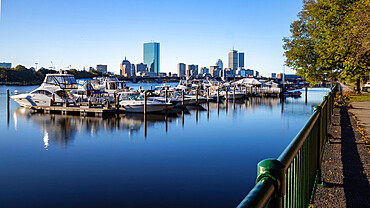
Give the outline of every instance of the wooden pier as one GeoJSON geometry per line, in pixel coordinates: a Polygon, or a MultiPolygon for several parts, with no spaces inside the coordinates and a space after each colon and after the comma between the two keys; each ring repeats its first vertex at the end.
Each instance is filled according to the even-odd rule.
{"type": "Polygon", "coordinates": [[[117,109],[113,107],[109,108],[105,107],[97,107],[79,106],[67,106],[69,107],[63,106],[34,106],[30,108],[39,113],[53,114],[70,115],[90,116],[101,117],[109,115],[113,115],[117,113],[120,113],[117,109]]]}

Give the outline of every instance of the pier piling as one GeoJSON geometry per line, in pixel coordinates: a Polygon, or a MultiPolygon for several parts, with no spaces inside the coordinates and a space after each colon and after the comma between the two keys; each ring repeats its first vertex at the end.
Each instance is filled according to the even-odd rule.
{"type": "Polygon", "coordinates": [[[218,104],[220,99],[219,96],[219,88],[217,88],[217,102],[218,104]]]}
{"type": "Polygon", "coordinates": [[[235,102],[235,96],[236,90],[234,86],[233,91],[233,99],[235,102]]]}
{"type": "Polygon", "coordinates": [[[9,103],[10,105],[10,92],[8,88],[7,90],[7,109],[8,113],[10,109],[9,103]]]}
{"type": "Polygon", "coordinates": [[[197,87],[196,92],[196,103],[198,106],[198,97],[199,91],[197,87]]]}
{"type": "Polygon", "coordinates": [[[184,98],[184,90],[182,90],[182,105],[184,106],[185,101],[184,98]]]}
{"type": "Polygon", "coordinates": [[[226,97],[225,98],[227,103],[228,101],[228,88],[226,88],[226,97]]]}
{"type": "Polygon", "coordinates": [[[147,110],[147,91],[145,91],[144,94],[144,116],[146,114],[147,110]]]}

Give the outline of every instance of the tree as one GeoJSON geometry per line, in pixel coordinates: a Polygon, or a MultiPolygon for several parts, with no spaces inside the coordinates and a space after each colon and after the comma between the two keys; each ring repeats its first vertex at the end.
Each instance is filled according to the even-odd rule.
{"type": "Polygon", "coordinates": [[[321,81],[325,78],[333,80],[341,78],[349,80],[357,79],[358,85],[357,90],[359,90],[360,79],[369,69],[369,30],[370,0],[304,0],[303,10],[298,15],[299,19],[291,24],[291,36],[283,39],[287,66],[292,67],[301,76],[307,79],[308,82],[313,83],[321,81]],[[360,11],[361,15],[357,15],[360,11]]]}

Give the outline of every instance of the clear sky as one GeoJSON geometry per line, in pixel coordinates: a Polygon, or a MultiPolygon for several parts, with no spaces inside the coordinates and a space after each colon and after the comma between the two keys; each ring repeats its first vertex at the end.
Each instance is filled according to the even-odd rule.
{"type": "Polygon", "coordinates": [[[233,47],[237,50],[245,52],[245,67],[260,71],[261,75],[267,75],[271,72],[282,72],[283,60],[282,38],[289,35],[290,24],[297,19],[297,14],[302,8],[302,0],[287,0],[283,1],[269,0],[235,0],[231,1],[185,0],[152,1],[146,0],[0,0],[1,4],[0,35],[0,62],[11,62],[14,66],[20,64],[31,67],[38,63],[38,68],[52,66],[65,69],[69,64],[74,68],[81,69],[98,64],[108,64],[108,70],[119,74],[119,64],[126,57],[131,63],[139,63],[143,61],[143,43],[153,41],[160,42],[161,57],[161,72],[177,72],[177,63],[196,64],[200,67],[214,65],[219,57],[227,68],[227,54],[233,47]]]}

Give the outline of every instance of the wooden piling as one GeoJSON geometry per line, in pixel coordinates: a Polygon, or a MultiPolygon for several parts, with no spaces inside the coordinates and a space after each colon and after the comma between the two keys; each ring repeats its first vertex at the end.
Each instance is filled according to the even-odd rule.
{"type": "Polygon", "coordinates": [[[168,99],[168,92],[166,88],[165,90],[165,103],[167,103],[168,99]]]}
{"type": "Polygon", "coordinates": [[[182,105],[184,106],[185,101],[184,98],[184,90],[182,90],[182,105]]]}
{"type": "Polygon", "coordinates": [[[198,106],[198,95],[199,91],[197,87],[196,92],[196,103],[198,106]]]}
{"type": "Polygon", "coordinates": [[[226,88],[226,96],[225,97],[227,103],[228,100],[228,88],[226,88]]]}
{"type": "Polygon", "coordinates": [[[234,86],[233,91],[233,99],[235,102],[235,96],[236,90],[234,86]]]}
{"type": "Polygon", "coordinates": [[[145,91],[144,94],[144,114],[148,113],[147,112],[147,91],[145,91]]]}
{"type": "Polygon", "coordinates": [[[217,88],[217,102],[218,104],[220,99],[219,96],[219,88],[217,88]]]}
{"type": "Polygon", "coordinates": [[[8,114],[10,110],[10,92],[8,88],[7,90],[7,110],[8,114]]]}

